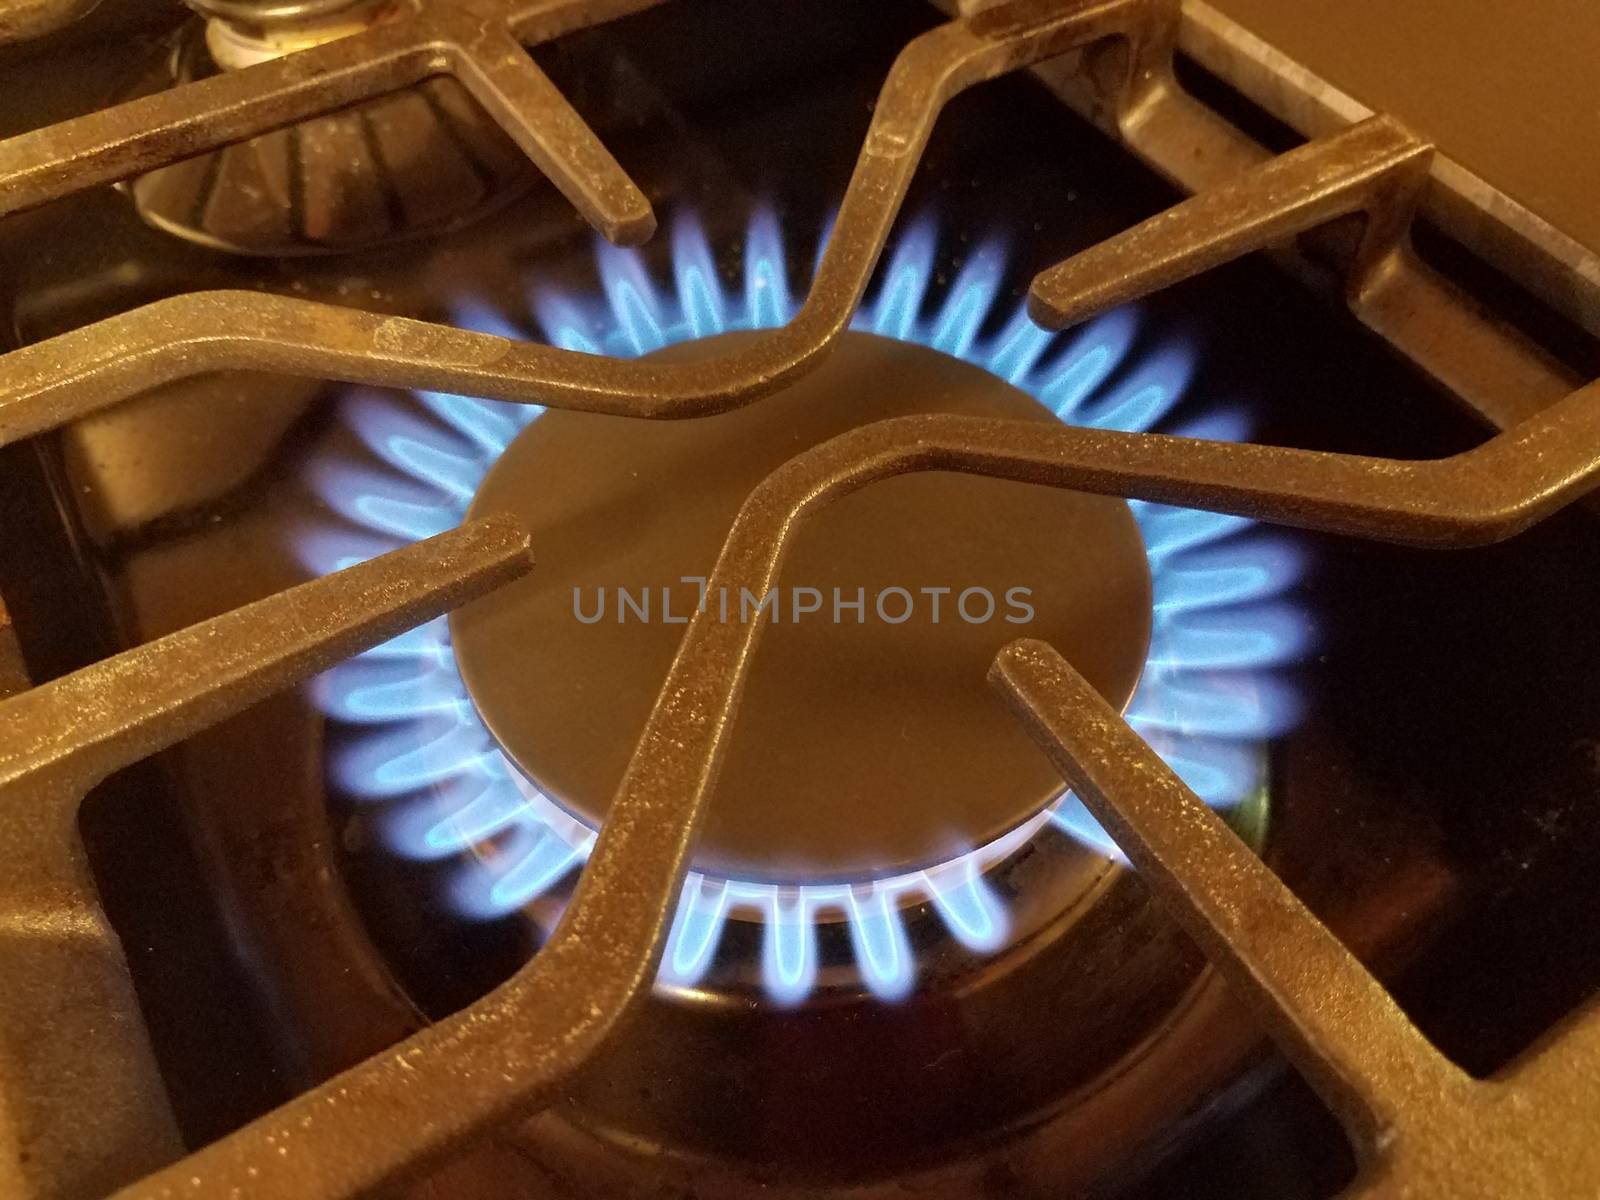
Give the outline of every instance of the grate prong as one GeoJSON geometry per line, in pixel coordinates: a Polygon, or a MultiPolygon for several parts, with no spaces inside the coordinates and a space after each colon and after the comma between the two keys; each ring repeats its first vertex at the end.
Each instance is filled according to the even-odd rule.
{"type": "Polygon", "coordinates": [[[1095,313],[1141,297],[1344,216],[1362,213],[1369,221],[1352,286],[1358,288],[1404,236],[1433,155],[1432,147],[1392,119],[1379,115],[1290,151],[1231,181],[1204,192],[1039,274],[1030,285],[1029,308],[1034,319],[1048,329],[1066,328],[1095,313]]]}
{"type": "MultiPolygon", "coordinates": [[[[1183,235],[1175,255],[1119,259],[1140,288],[1160,284],[1363,200],[1393,218],[1371,230],[1358,312],[1408,353],[1449,342],[1473,388],[1500,398],[1478,406],[1510,431],[1455,459],[1420,463],[957,418],[911,418],[858,430],[786,464],[750,497],[724,549],[711,585],[765,591],[795,525],[815,506],[876,479],[916,470],[955,470],[1256,515],[1265,520],[1413,544],[1468,545],[1510,536],[1600,482],[1600,384],[1572,392],[1539,360],[1444,292],[1417,292],[1415,271],[1386,272],[1410,214],[1408,188],[1427,148],[1382,120],[1330,139],[1347,158],[1333,185],[1313,177],[1327,144],[1306,148],[1162,227],[1183,235]],[[1223,217],[1221,233],[1201,229],[1194,213],[1223,217]],[[1271,204],[1248,207],[1265,177],[1271,204]]],[[[96,905],[72,821],[83,790],[108,771],[190,734],[337,655],[520,569],[521,535],[476,527],[242,610],[0,705],[0,836],[37,870],[0,883],[0,951],[69,938],[84,956],[41,955],[0,976],[0,1034],[13,1045],[45,1028],[60,1045],[30,1047],[41,1061],[73,1063],[78,1088],[29,1086],[23,1102],[49,1096],[59,1109],[23,1108],[7,1095],[0,1140],[29,1138],[36,1156],[19,1184],[15,1162],[0,1157],[0,1191],[88,1194],[143,1169],[173,1144],[119,950],[96,905]],[[85,995],[80,1023],[60,1020],[61,995],[85,995]],[[52,1023],[30,1019],[44,1002],[58,1009],[52,1023]]],[[[1011,0],[933,30],[909,44],[889,74],[811,293],[795,322],[725,359],[665,365],[594,358],[422,322],[252,293],[210,291],[163,301],[0,357],[0,442],[39,433],[162,383],[224,368],[250,368],[654,418],[713,414],[773,392],[820,360],[861,298],[941,106],[965,87],[1106,38],[1134,43],[1121,88],[1145,128],[1175,94],[1165,80],[1173,0],[1011,0]]],[[[522,972],[482,1001],[127,1190],[128,1197],[234,1193],[299,1200],[365,1194],[424,1171],[483,1128],[546,1103],[599,1046],[649,980],[759,627],[717,626],[700,613],[690,626],[574,899],[550,944],[522,972]]],[[[648,205],[519,46],[646,6],[649,0],[423,1],[415,14],[351,37],[0,143],[0,213],[18,211],[448,72],[464,82],[594,223],[622,240],[649,233],[648,205]]],[[[1541,1181],[1599,1180],[1594,1147],[1559,1132],[1554,1096],[1589,1101],[1597,1075],[1594,1024],[1579,1025],[1568,1062],[1538,1056],[1503,1080],[1474,1085],[1441,1063],[1349,957],[1256,875],[1252,887],[1267,919],[1313,948],[1355,1015],[1319,1010],[1276,976],[1295,966],[1215,936],[1364,1144],[1376,1186],[1440,1196],[1569,1195],[1541,1181]],[[1507,1187],[1509,1161],[1540,1171],[1536,1187],[1507,1187]],[[1464,1148],[1444,1141],[1445,1125],[1483,1136],[1464,1148]]],[[[1190,867],[1182,843],[1161,841],[1175,888],[1190,867]]],[[[1069,315],[1114,299],[1078,299],[1062,284],[1050,300],[1069,315]]],[[[1146,771],[1116,784],[1183,803],[1146,771]]],[[[1089,730],[1141,759],[1115,722],[1089,730]]],[[[1213,903],[1193,920],[1228,917],[1213,903]]]]}
{"type": "MultiPolygon", "coordinates": [[[[523,6],[488,0],[463,5],[450,0],[419,0],[414,12],[357,33],[234,71],[222,73],[0,141],[0,216],[33,208],[93,186],[120,181],[445,74],[457,77],[599,230],[622,240],[646,239],[655,227],[648,201],[508,31],[507,22],[516,19],[521,37],[535,42],[588,22],[569,11],[574,5],[549,5],[541,15],[520,14],[523,6]]],[[[613,4],[605,15],[593,4],[582,8],[592,21],[618,15],[613,4]]]]}
{"type": "MultiPolygon", "coordinates": [[[[461,44],[472,49],[461,53],[453,74],[592,226],[615,244],[633,245],[649,240],[657,224],[648,200],[519,41],[500,23],[487,21],[473,28],[473,41],[465,40],[470,26],[463,26],[461,44]]],[[[470,23],[470,16],[456,18],[470,23]]]]}
{"type": "Polygon", "coordinates": [[[1023,640],[1006,647],[996,659],[990,677],[1077,795],[1104,826],[1156,895],[1273,1028],[1274,1035],[1363,1146],[1381,1142],[1403,1119],[1405,1094],[1417,1089],[1454,1088],[1463,1082],[1418,1034],[1380,985],[1203,801],[1199,800],[1060,654],[1044,643],[1023,640]]]}
{"type": "MultiPolygon", "coordinates": [[[[258,293],[230,291],[202,292],[166,299],[0,356],[0,442],[21,438],[105,408],[154,386],[221,369],[257,369],[369,384],[454,392],[517,402],[652,418],[707,416],[770,394],[817,362],[844,328],[866,287],[934,124],[945,103],[970,86],[1094,41],[1134,36],[1144,11],[1142,0],[1079,0],[1065,5],[1013,0],[972,18],[949,22],[911,41],[890,70],[810,293],[795,320],[737,353],[716,359],[666,364],[601,358],[419,321],[258,293]]],[[[410,35],[383,24],[368,32],[0,143],[0,213],[171,161],[171,138],[188,137],[188,154],[259,132],[266,101],[237,81],[274,69],[319,96],[333,88],[343,104],[369,95],[374,76],[400,87],[418,69],[410,35]],[[360,39],[373,59],[341,58],[338,50],[360,39]]],[[[507,59],[482,79],[467,70],[460,77],[495,104],[548,96],[498,33],[490,37],[507,59]]],[[[618,186],[587,176],[573,195],[614,196],[618,186]]],[[[642,218],[622,204],[621,225],[642,218]]]]}
{"type": "Polygon", "coordinates": [[[118,940],[101,910],[77,828],[78,803],[105,776],[199,731],[355,652],[521,574],[528,568],[527,537],[510,518],[481,521],[214,618],[0,702],[0,850],[8,865],[0,880],[0,1064],[0,1191],[9,1196],[44,1198],[103,1194],[118,1183],[175,1158],[181,1151],[118,940]]]}
{"type": "Polygon", "coordinates": [[[1561,1200],[1600,1192],[1600,1153],[1590,1124],[1600,1105],[1600,1009],[1587,1012],[1525,1063],[1488,1082],[1472,1079],[1434,1049],[1372,976],[1054,649],[1039,641],[1019,641],[1000,651],[990,679],[1079,797],[1112,835],[1156,895],[1260,1016],[1277,1043],[1343,1123],[1358,1153],[1363,1171],[1348,1195],[1416,1200],[1561,1200]]]}
{"type": "MultiPolygon", "coordinates": [[[[297,1200],[363,1194],[423,1172],[483,1129],[546,1105],[598,1047],[652,978],[696,833],[766,615],[761,608],[750,621],[722,622],[710,604],[693,614],[563,921],[538,956],[490,996],[126,1191],[127,1200],[179,1196],[194,1178],[214,1189],[297,1200]]],[[[1553,443],[1538,472],[1508,477],[1496,457],[1519,455],[1515,431],[1454,459],[1418,464],[982,418],[935,416],[898,418],[862,427],[797,456],[764,480],[742,506],[707,584],[708,594],[763,595],[776,578],[795,530],[818,507],[878,480],[919,471],[946,470],[1161,500],[1181,494],[1220,509],[1249,512],[1270,521],[1343,529],[1398,540],[1469,542],[1502,537],[1600,479],[1600,463],[1586,449],[1600,433],[1600,394],[1577,393],[1521,434],[1553,443]],[[1295,494],[1285,496],[1273,481],[1285,472],[1295,479],[1295,494]],[[1485,494],[1477,477],[1501,482],[1485,494]]]]}
{"type": "MultiPolygon", "coordinates": [[[[1565,395],[1581,381],[1570,370],[1422,261],[1412,248],[1409,229],[1428,182],[1434,148],[1390,117],[1376,116],[1213,182],[1208,175],[1234,156],[1221,152],[1193,157],[1207,165],[1204,186],[1189,199],[1037,275],[1028,299],[1033,318],[1047,328],[1065,328],[1109,307],[1142,297],[1255,251],[1280,251],[1294,238],[1342,218],[1365,217],[1365,226],[1353,255],[1337,253],[1348,304],[1358,318],[1460,398],[1465,405],[1497,429],[1514,425],[1565,395]]],[[[1193,101],[1169,83],[1146,114],[1160,113],[1163,120],[1122,130],[1136,147],[1165,121],[1192,125],[1191,139],[1201,144],[1217,140],[1252,159],[1260,150],[1233,131],[1219,135],[1212,115],[1198,116],[1193,101]]],[[[1294,269],[1305,270],[1305,257],[1279,254],[1294,269]]]]}

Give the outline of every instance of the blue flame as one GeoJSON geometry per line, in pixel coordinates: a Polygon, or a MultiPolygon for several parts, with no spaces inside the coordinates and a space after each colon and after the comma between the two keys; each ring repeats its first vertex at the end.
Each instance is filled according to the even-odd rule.
{"type": "MultiPolygon", "coordinates": [[[[440,618],[357,657],[322,676],[314,692],[323,711],[350,732],[333,761],[333,777],[343,792],[373,805],[382,835],[398,854],[417,859],[461,858],[451,900],[465,914],[489,918],[519,909],[561,884],[585,859],[596,835],[511,766],[482,725],[453,662],[447,623],[440,618]]],[[[1127,718],[1186,782],[1212,806],[1233,806],[1262,786],[1264,741],[1286,730],[1298,716],[1296,696],[1274,670],[1306,653],[1306,618],[1284,598],[1304,566],[1294,544],[1238,518],[1133,501],[1150,560],[1155,598],[1150,654],[1127,718]]],[[[665,986],[693,987],[711,968],[730,916],[741,912],[763,923],[762,972],[768,994],[780,1003],[799,1002],[815,988],[820,970],[819,922],[846,924],[860,982],[884,1000],[901,999],[917,985],[916,965],[902,913],[929,903],[955,938],[975,953],[992,953],[1008,941],[1009,911],[988,881],[988,871],[1052,825],[1110,856],[1118,851],[1070,792],[1037,818],[998,840],[929,870],[856,884],[786,885],[688,874],[659,975],[665,986]]],[[[1192,367],[1187,347],[1175,344],[1130,361],[1138,324],[1133,310],[1119,310],[1064,339],[1037,328],[1020,306],[987,337],[1005,271],[1004,249],[990,241],[968,252],[942,300],[929,312],[938,242],[934,225],[924,220],[901,235],[852,327],[924,344],[978,365],[1026,390],[1068,423],[1134,432],[1159,427],[1183,395],[1192,367]]],[[[456,525],[491,463],[542,410],[420,392],[415,405],[360,390],[344,401],[341,414],[375,461],[324,458],[308,468],[307,483],[343,521],[303,531],[297,549],[312,571],[329,572],[456,525]]],[[[774,214],[762,210],[751,220],[744,250],[743,293],[728,295],[699,222],[684,213],[671,231],[675,289],[661,288],[637,252],[598,244],[603,301],[540,289],[530,302],[550,344],[584,353],[630,356],[727,331],[779,327],[796,315],[783,236],[774,214]]],[[[1237,411],[1218,410],[1169,432],[1214,440],[1243,440],[1250,423],[1237,411]]],[[[464,308],[457,323],[515,338],[523,335],[495,312],[464,308]]]]}

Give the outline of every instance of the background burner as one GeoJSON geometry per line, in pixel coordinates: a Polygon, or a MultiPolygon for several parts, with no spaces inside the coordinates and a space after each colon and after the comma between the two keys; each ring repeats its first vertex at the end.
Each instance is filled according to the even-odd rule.
{"type": "MultiPolygon", "coordinates": [[[[210,248],[266,258],[343,253],[438,234],[470,223],[517,198],[539,181],[528,159],[455,78],[440,77],[151,171],[124,184],[138,214],[155,228],[210,248]]],[[[271,4],[253,0],[197,0],[192,6],[210,18],[192,21],[174,34],[171,54],[144,73],[132,89],[136,93],[159,91],[347,36],[404,13],[406,7],[379,0],[271,4]]]]}

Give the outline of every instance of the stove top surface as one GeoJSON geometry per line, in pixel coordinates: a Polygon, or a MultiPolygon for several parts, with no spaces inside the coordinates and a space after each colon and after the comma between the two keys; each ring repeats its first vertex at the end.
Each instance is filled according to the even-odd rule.
{"type": "MultiPolygon", "coordinates": [[[[1177,201],[1176,192],[1043,89],[1016,73],[954,100],[933,134],[877,267],[828,360],[739,411],[669,423],[243,370],[198,374],[6,450],[8,510],[30,534],[3,547],[0,587],[35,683],[482,517],[511,512],[533,537],[534,571],[113,776],[87,797],[79,826],[185,1141],[202,1146],[519,978],[558,950],[579,877],[647,758],[669,762],[682,740],[651,740],[655,722],[719,703],[688,675],[687,625],[748,629],[751,598],[705,587],[762,575],[723,546],[772,547],[791,535],[787,504],[816,506],[771,586],[768,633],[726,657],[752,663],[695,850],[636,1016],[543,1111],[483,1140],[436,1182],[453,1193],[638,1196],[668,1184],[693,1195],[1065,1194],[1330,1196],[1357,1176],[1357,1161],[1328,1106],[1264,1052],[1257,1024],[1170,915],[1165,871],[1141,825],[1110,827],[1092,768],[1066,793],[1047,704],[1072,684],[1032,650],[996,667],[1024,726],[984,679],[995,654],[1020,635],[1059,647],[1104,701],[1149,743],[1103,759],[1174,779],[1212,807],[1336,936],[1379,971],[1422,1034],[1472,1076],[1502,1071],[1594,989],[1600,954],[1591,930],[1600,658],[1592,516],[1574,507],[1499,545],[1441,553],[1185,508],[1063,488],[1050,460],[1004,469],[981,420],[947,453],[933,422],[904,474],[820,507],[840,483],[782,492],[783,464],[884,418],[1000,417],[1067,434],[1159,434],[1403,461],[1458,454],[1483,436],[1421,371],[1258,255],[1219,266],[1059,335],[1029,319],[1028,280],[1177,201]]],[[[37,213],[0,227],[14,341],[25,346],[150,301],[211,286],[279,294],[631,360],[645,373],[737,361],[799,323],[891,60],[939,18],[915,3],[856,14],[796,0],[753,27],[716,3],[654,10],[552,41],[537,56],[661,212],[663,231],[640,251],[596,245],[550,186],[539,184],[454,229],[329,257],[234,257],[172,236],[146,192],[87,191],[37,213]]],[[[147,28],[146,66],[167,64],[160,22],[147,28]]],[[[242,160],[215,155],[209,196],[242,160]]]]}

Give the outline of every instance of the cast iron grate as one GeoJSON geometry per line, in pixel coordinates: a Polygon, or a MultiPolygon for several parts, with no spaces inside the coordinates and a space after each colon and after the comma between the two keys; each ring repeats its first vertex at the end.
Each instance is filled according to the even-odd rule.
{"type": "MultiPolygon", "coordinates": [[[[1350,215],[1365,218],[1358,249],[1340,254],[1354,312],[1504,433],[1451,460],[1412,462],[958,417],[909,417],[866,427],[791,460],[750,495],[725,544],[710,586],[766,591],[797,521],[828,500],[892,474],[948,469],[1194,507],[1397,543],[1456,547],[1507,538],[1600,485],[1600,397],[1414,259],[1407,235],[1433,151],[1396,123],[1378,117],[1274,159],[1177,87],[1170,69],[1179,10],[1171,0],[1008,0],[915,39],[892,68],[811,291],[793,321],[724,359],[672,365],[597,358],[437,325],[256,293],[200,292],[158,302],[0,357],[0,440],[44,432],[162,383],[220,369],[249,368],[651,418],[700,416],[757,400],[816,363],[847,324],[879,257],[937,113],[961,89],[1048,59],[1066,59],[1100,121],[1200,196],[1039,276],[1032,288],[1034,317],[1055,328],[1350,215]]],[[[0,885],[0,1024],[33,1053],[2,1085],[0,1181],[16,1196],[91,1195],[145,1175],[120,1195],[357,1196],[426,1172],[483,1129],[543,1106],[598,1047],[652,975],[759,626],[693,619],[561,927],[528,967],[486,998],[186,1158],[177,1143],[117,941],[99,909],[74,821],[83,794],[106,775],[529,568],[526,535],[498,519],[474,523],[138,648],[0,703],[0,840],[13,867],[0,885]]],[[[1476,1082],[1442,1059],[1347,952],[1048,647],[1023,642],[1002,653],[993,675],[1075,788],[1228,977],[1258,1002],[1267,1026],[1343,1121],[1363,1160],[1360,1195],[1567,1196],[1600,1186],[1600,1156],[1583,1118],[1600,1107],[1600,1016],[1586,1014],[1503,1077],[1476,1082]]],[[[596,227],[619,241],[647,237],[655,225],[646,200],[521,47],[646,6],[648,0],[424,1],[405,17],[340,40],[0,142],[0,214],[37,206],[443,74],[455,75],[596,227]]]]}

